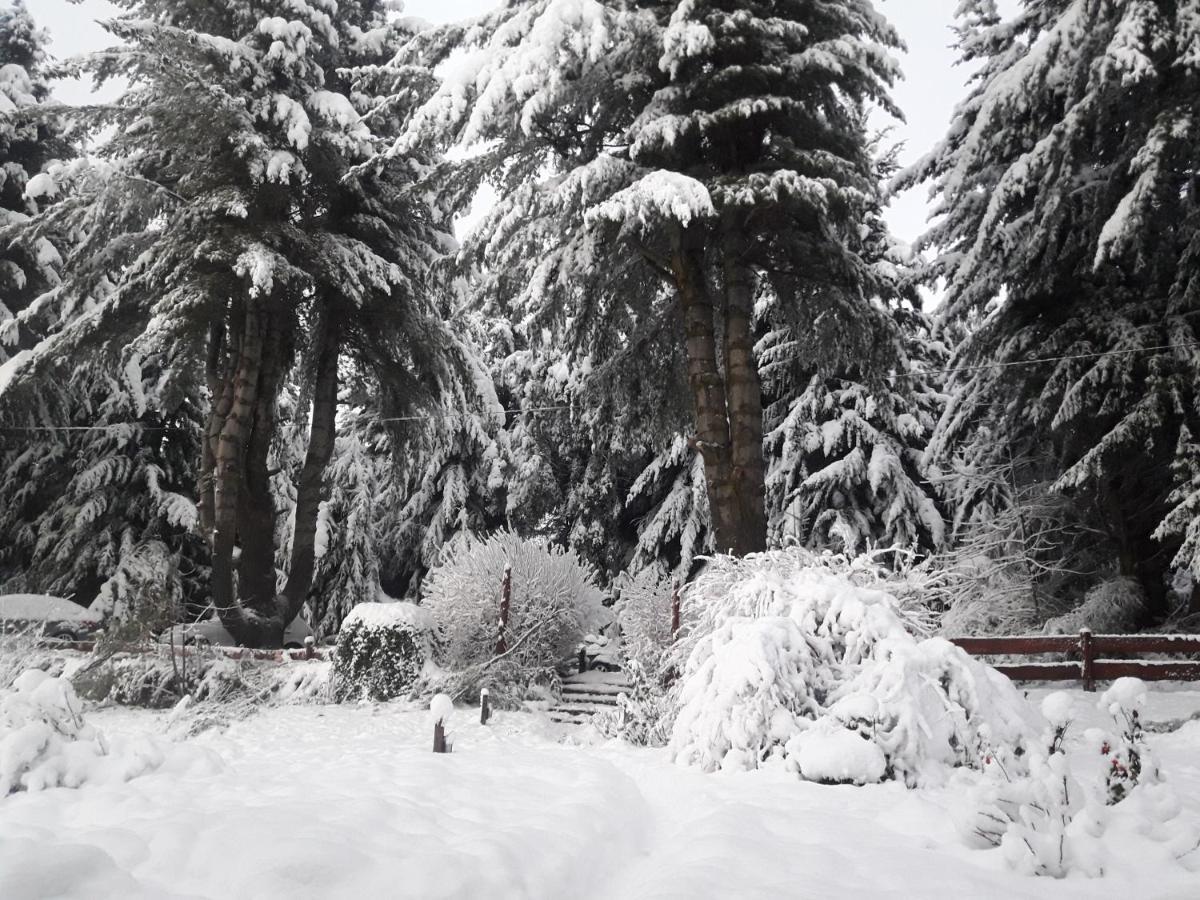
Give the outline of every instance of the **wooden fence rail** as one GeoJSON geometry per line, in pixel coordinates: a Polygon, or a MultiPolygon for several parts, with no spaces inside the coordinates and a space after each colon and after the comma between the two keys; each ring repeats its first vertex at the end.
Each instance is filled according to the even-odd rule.
{"type": "Polygon", "coordinates": [[[1150,681],[1165,680],[1200,681],[1200,635],[1094,635],[1085,628],[1077,635],[1053,635],[953,638],[952,642],[973,656],[1026,656],[1044,654],[1068,654],[1077,658],[1059,662],[1002,663],[994,667],[1013,680],[1082,681],[1085,690],[1094,691],[1096,681],[1131,676],[1150,681]],[[1185,658],[1150,660],[1128,658],[1141,654],[1153,654],[1185,658]]]}
{"type": "MultiPolygon", "coordinates": [[[[136,654],[169,653],[173,650],[176,655],[196,656],[208,652],[219,654],[234,660],[250,659],[261,661],[297,661],[309,659],[331,659],[335,648],[325,647],[307,647],[299,649],[256,649],[218,645],[172,645],[165,643],[130,643],[110,646],[115,652],[136,654]]],[[[52,639],[42,639],[38,645],[49,648],[90,653],[96,649],[96,641],[71,641],[52,639]]]]}

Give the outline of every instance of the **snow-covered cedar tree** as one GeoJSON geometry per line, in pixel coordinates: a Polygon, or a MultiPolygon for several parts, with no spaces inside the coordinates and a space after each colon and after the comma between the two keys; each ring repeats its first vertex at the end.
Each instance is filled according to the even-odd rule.
{"type": "Polygon", "coordinates": [[[924,477],[923,462],[927,441],[939,418],[944,399],[936,389],[936,377],[925,373],[940,368],[941,347],[929,338],[929,324],[922,314],[901,307],[895,313],[904,351],[895,377],[869,384],[849,372],[863,372],[862,366],[850,368],[839,378],[809,371],[796,375],[791,359],[795,341],[778,332],[767,336],[760,345],[766,394],[777,399],[767,408],[768,499],[774,545],[794,544],[852,555],[876,548],[896,548],[932,553],[944,547],[944,523],[932,487],[924,477]]]}
{"type": "Polygon", "coordinates": [[[463,209],[481,182],[488,181],[500,198],[469,239],[460,258],[479,302],[531,327],[529,339],[552,342],[577,364],[586,353],[595,372],[680,360],[672,385],[681,383],[691,439],[703,458],[716,548],[747,552],[766,545],[762,398],[755,351],[756,299],[768,293],[778,300],[762,308],[808,337],[813,366],[868,355],[869,347],[890,345],[891,325],[875,299],[892,290],[893,265],[878,266],[861,225],[879,195],[863,115],[871,104],[894,110],[886,91],[898,72],[889,52],[900,40],[869,0],[761,2],[602,3],[592,0],[516,1],[474,21],[420,34],[394,61],[398,73],[442,65],[443,79],[391,151],[401,156],[423,145],[468,148],[434,175],[445,203],[463,209]]]}
{"type": "Polygon", "coordinates": [[[1200,828],[1183,814],[1175,789],[1163,777],[1150,754],[1138,721],[1147,690],[1139,679],[1119,678],[1101,698],[1098,707],[1112,716],[1119,735],[1095,727],[1078,734],[1074,722],[1077,700],[1065,691],[1045,696],[1040,707],[1048,725],[1041,739],[1014,756],[1011,746],[991,746],[983,779],[969,788],[967,813],[956,822],[967,845],[979,848],[999,847],[1007,865],[1024,874],[1062,878],[1076,873],[1096,878],[1105,874],[1113,848],[1158,860],[1160,866],[1181,866],[1193,872],[1200,868],[1200,828]]]}
{"type": "Polygon", "coordinates": [[[0,688],[0,798],[19,791],[34,791],[57,787],[75,788],[90,782],[116,782],[128,780],[158,768],[164,760],[162,751],[148,739],[107,741],[82,715],[83,706],[69,681],[32,668],[19,676],[11,687],[0,688]]]}
{"type": "Polygon", "coordinates": [[[20,348],[29,346],[33,336],[23,330],[18,317],[38,296],[58,283],[63,246],[60,235],[44,235],[16,241],[13,228],[55,201],[58,195],[57,183],[47,170],[57,168],[74,154],[65,138],[65,124],[58,120],[51,108],[49,83],[46,74],[48,32],[37,27],[23,0],[0,7],[0,362],[8,358],[20,348]]]}
{"type": "Polygon", "coordinates": [[[469,696],[488,686],[495,701],[516,702],[534,685],[554,685],[557,666],[572,657],[579,642],[603,624],[602,594],[595,584],[594,571],[572,551],[535,539],[525,539],[510,531],[501,531],[483,539],[467,535],[445,549],[443,561],[429,572],[422,585],[422,606],[428,610],[434,624],[439,661],[460,678],[459,690],[469,696]],[[506,630],[500,630],[502,590],[506,567],[511,570],[511,596],[506,630]]]}
{"type": "Polygon", "coordinates": [[[331,675],[331,693],[336,701],[369,699],[382,701],[408,695],[416,685],[430,656],[432,625],[428,611],[410,603],[381,603],[367,602],[356,605],[345,618],[338,633],[337,650],[331,675]]]}
{"type": "Polygon", "coordinates": [[[201,397],[202,423],[196,488],[198,528],[210,551],[210,596],[225,626],[242,644],[275,646],[308,595],[315,568],[319,510],[325,495],[325,472],[334,449],[339,386],[369,383],[372,403],[393,419],[416,405],[466,409],[476,401],[469,350],[445,325],[429,280],[430,262],[452,245],[439,214],[408,189],[422,161],[413,156],[378,159],[376,152],[398,126],[398,106],[380,106],[356,86],[402,37],[408,20],[390,21],[383,0],[329,3],[220,1],[196,7],[163,0],[117,0],[124,13],[104,24],[119,44],[84,64],[98,79],[125,77],[129,86],[117,103],[96,113],[95,125],[113,128],[101,151],[108,163],[85,185],[51,207],[30,226],[86,234],[71,251],[64,278],[47,308],[84,310],[36,348],[4,393],[5,408],[15,415],[60,368],[82,358],[141,383],[147,409],[174,410],[187,396],[201,397]],[[295,485],[287,559],[279,567],[271,462],[285,425],[279,414],[286,384],[297,389],[293,420],[307,425],[303,458],[288,474],[295,485]]]}
{"type": "Polygon", "coordinates": [[[670,745],[675,760],[707,770],[743,770],[780,763],[809,781],[864,784],[892,777],[910,785],[942,782],[953,766],[982,767],[989,739],[1023,746],[1039,726],[1037,715],[1008,680],[943,639],[915,637],[899,601],[885,590],[860,585],[852,574],[800,548],[736,558],[716,557],[684,593],[685,627],[676,650],[681,676],[674,691],[675,713],[670,745]]]}
{"type": "MultiPolygon", "coordinates": [[[[1141,581],[1151,617],[1164,616],[1172,567],[1191,565],[1185,537],[1191,520],[1185,511],[1166,518],[1188,498],[1172,480],[1171,464],[1184,433],[1197,434],[1200,322],[1200,182],[1195,173],[1195,149],[1200,133],[1195,107],[1200,91],[1200,12],[1193,2],[1074,0],[1024,0],[1013,17],[1004,20],[992,0],[960,2],[959,53],[977,67],[944,141],[900,179],[903,185],[929,181],[937,217],[922,242],[936,251],[925,275],[946,281],[945,319],[969,332],[954,358],[957,371],[946,388],[952,399],[931,444],[931,458],[938,466],[988,472],[1010,457],[1049,455],[1055,460],[1055,489],[1072,498],[1110,552],[1109,572],[1141,581]]],[[[966,482],[951,502],[970,508],[988,488],[966,482]]]]}
{"type": "MultiPolygon", "coordinates": [[[[520,410],[509,426],[509,443],[514,467],[507,486],[507,516],[515,530],[545,537],[571,548],[596,568],[601,580],[608,581],[629,565],[648,513],[661,499],[653,490],[632,495],[640,474],[675,427],[684,427],[684,417],[677,401],[680,360],[673,356],[673,347],[656,334],[639,335],[634,342],[640,349],[636,365],[626,355],[595,368],[590,352],[574,359],[546,339],[533,340],[498,317],[492,326],[488,354],[504,406],[520,410]]],[[[606,336],[598,347],[604,356],[604,347],[616,336],[606,336]]]]}
{"type": "MultiPolygon", "coordinates": [[[[329,494],[318,517],[317,567],[308,602],[312,624],[321,633],[336,633],[339,623],[355,604],[375,599],[381,591],[390,596],[416,598],[423,575],[438,561],[443,546],[463,533],[478,533],[504,524],[504,490],[511,467],[500,414],[486,374],[479,371],[476,383],[486,405],[484,412],[473,412],[466,403],[460,411],[443,410],[427,418],[395,424],[382,421],[377,409],[370,407],[368,389],[344,394],[338,420],[338,438],[328,472],[329,494]]],[[[290,498],[280,505],[291,509],[290,498]]]]}

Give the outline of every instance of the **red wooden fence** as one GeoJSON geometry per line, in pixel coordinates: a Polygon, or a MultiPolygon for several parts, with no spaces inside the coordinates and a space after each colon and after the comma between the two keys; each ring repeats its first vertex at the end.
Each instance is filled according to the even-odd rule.
{"type": "MultiPolygon", "coordinates": [[[[274,649],[256,649],[218,645],[202,645],[172,646],[165,643],[131,643],[116,646],[116,651],[122,653],[146,654],[151,653],[169,653],[173,650],[176,655],[196,656],[207,652],[218,653],[235,660],[250,659],[262,661],[277,661],[319,659],[328,659],[332,657],[334,647],[308,647],[288,650],[274,649]]],[[[68,641],[53,639],[45,639],[39,642],[43,647],[91,653],[96,649],[96,641],[68,641]]]]}
{"type": "Polygon", "coordinates": [[[1078,658],[1061,662],[996,664],[996,669],[1014,680],[1082,681],[1085,690],[1094,691],[1096,681],[1131,676],[1150,681],[1165,680],[1200,681],[1200,635],[1094,635],[1085,628],[1077,635],[1056,635],[953,638],[952,642],[973,656],[1027,656],[1043,654],[1069,654],[1078,658]],[[1128,657],[1140,654],[1155,654],[1185,658],[1147,660],[1128,657]]]}

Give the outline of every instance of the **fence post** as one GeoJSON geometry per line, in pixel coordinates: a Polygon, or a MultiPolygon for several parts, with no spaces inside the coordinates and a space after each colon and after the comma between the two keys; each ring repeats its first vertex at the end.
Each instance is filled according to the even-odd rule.
{"type": "Polygon", "coordinates": [[[671,631],[672,640],[675,639],[680,629],[681,623],[680,588],[678,579],[673,579],[672,594],[671,600],[672,606],[671,631]]]}
{"type": "Polygon", "coordinates": [[[481,690],[480,699],[480,721],[481,725],[486,725],[490,716],[490,703],[489,690],[485,688],[481,690]]]}
{"type": "Polygon", "coordinates": [[[315,638],[311,635],[305,637],[304,642],[304,656],[305,660],[312,660],[315,656],[315,638]]]}
{"type": "Polygon", "coordinates": [[[577,659],[578,671],[581,673],[588,671],[588,664],[586,647],[580,646],[578,653],[578,661],[577,659]]]}
{"type": "Polygon", "coordinates": [[[511,565],[505,565],[502,588],[499,623],[499,629],[496,650],[497,654],[506,652],[507,648],[506,634],[507,634],[511,602],[512,578],[511,565]]]}
{"type": "Polygon", "coordinates": [[[1093,671],[1094,653],[1093,635],[1090,629],[1082,628],[1079,634],[1079,638],[1081,657],[1081,676],[1084,690],[1088,692],[1095,692],[1095,683],[1093,671]]]}
{"type": "Polygon", "coordinates": [[[434,723],[433,750],[434,753],[447,753],[444,724],[440,718],[434,723]]]}

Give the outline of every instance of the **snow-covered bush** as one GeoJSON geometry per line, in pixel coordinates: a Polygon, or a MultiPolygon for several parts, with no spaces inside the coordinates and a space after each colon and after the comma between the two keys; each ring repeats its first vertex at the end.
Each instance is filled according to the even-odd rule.
{"type": "Polygon", "coordinates": [[[1200,827],[1182,818],[1179,800],[1150,758],[1138,724],[1138,707],[1146,698],[1145,685],[1137,679],[1118,679],[1100,700],[1099,706],[1110,713],[1120,728],[1118,737],[1099,729],[1088,729],[1072,748],[1073,697],[1065,692],[1052,693],[1042,702],[1042,712],[1049,725],[1042,738],[1018,755],[1002,744],[989,748],[984,780],[971,788],[969,811],[958,823],[967,844],[981,848],[998,847],[1009,867],[1029,875],[1064,877],[1076,872],[1092,877],[1102,876],[1114,848],[1195,869],[1200,867],[1200,827]]]}
{"type": "Polygon", "coordinates": [[[152,743],[121,744],[120,752],[114,752],[101,734],[86,722],[81,714],[82,705],[69,681],[32,668],[17,678],[11,688],[0,690],[0,798],[19,790],[38,790],[57,786],[76,787],[91,781],[124,781],[156,768],[162,763],[163,756],[152,743]]]}
{"type": "Polygon", "coordinates": [[[892,776],[912,785],[943,780],[949,766],[981,767],[988,741],[997,739],[1019,745],[1038,730],[1039,719],[1008,680],[942,639],[919,639],[912,633],[914,621],[889,592],[856,584],[850,571],[824,565],[824,558],[796,550],[752,555],[741,559],[717,557],[685,593],[689,625],[676,653],[682,676],[675,693],[677,711],[670,744],[675,760],[707,769],[752,769],[775,758],[808,780],[862,783],[892,776]]]}
{"type": "Polygon", "coordinates": [[[666,726],[669,721],[667,693],[658,680],[651,678],[636,660],[627,660],[626,671],[630,681],[630,691],[617,694],[617,709],[595,715],[591,724],[604,736],[619,739],[636,746],[664,746],[668,738],[666,726]]]}
{"type": "Polygon", "coordinates": [[[655,569],[647,568],[633,576],[623,573],[614,581],[614,589],[620,593],[614,610],[621,636],[623,654],[626,659],[637,663],[638,667],[651,678],[657,678],[662,672],[673,643],[672,624],[672,581],[655,569]]]}
{"type": "Polygon", "coordinates": [[[1097,633],[1124,633],[1136,629],[1140,621],[1144,618],[1147,607],[1145,592],[1137,580],[1131,577],[1117,577],[1102,582],[1088,591],[1080,605],[1066,614],[1050,619],[1045,626],[1046,633],[1074,634],[1086,627],[1097,633]]]}
{"type": "Polygon", "coordinates": [[[353,699],[387,700],[409,694],[417,683],[429,658],[430,619],[426,611],[411,603],[363,603],[354,607],[344,621],[338,635],[337,651],[331,675],[333,698],[338,701],[353,699]]]}
{"type": "Polygon", "coordinates": [[[494,703],[519,699],[532,684],[554,682],[556,665],[573,654],[582,637],[600,626],[603,619],[602,595],[596,584],[593,570],[569,550],[502,531],[484,539],[469,537],[451,546],[441,565],[431,571],[422,586],[423,605],[428,609],[435,627],[441,661],[459,676],[458,695],[472,697],[483,687],[489,687],[494,703]],[[511,596],[504,652],[498,653],[501,589],[506,568],[511,566],[511,596]]]}

